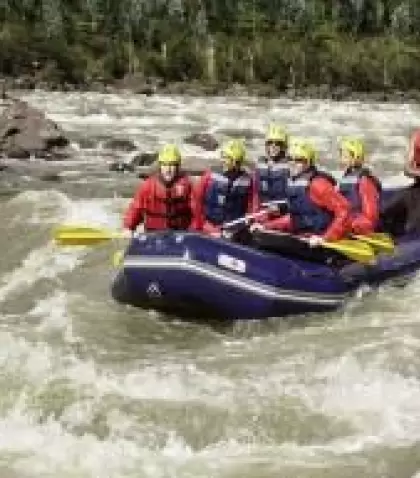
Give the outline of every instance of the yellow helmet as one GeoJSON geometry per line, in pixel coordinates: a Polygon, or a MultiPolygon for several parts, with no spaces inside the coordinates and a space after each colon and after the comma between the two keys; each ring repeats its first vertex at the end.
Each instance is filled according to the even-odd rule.
{"type": "Polygon", "coordinates": [[[344,150],[351,154],[355,162],[362,163],[365,159],[365,146],[363,141],[357,138],[346,137],[348,138],[342,138],[340,142],[340,150],[344,150]]]}
{"type": "Polygon", "coordinates": [[[289,156],[291,160],[303,160],[310,165],[312,165],[316,163],[318,159],[318,155],[316,149],[310,141],[303,139],[293,139],[289,148],[289,156]]]}
{"type": "Polygon", "coordinates": [[[271,123],[266,133],[265,141],[268,142],[268,141],[281,142],[286,144],[287,146],[289,138],[286,129],[282,126],[278,124],[272,123],[271,123]]]}
{"type": "Polygon", "coordinates": [[[179,149],[176,145],[168,144],[163,147],[159,153],[158,158],[158,163],[164,165],[181,164],[181,154],[179,149]]]}
{"type": "Polygon", "coordinates": [[[222,157],[223,157],[234,163],[244,163],[246,155],[246,151],[244,143],[241,140],[235,139],[226,142],[222,147],[221,151],[222,157]]]}

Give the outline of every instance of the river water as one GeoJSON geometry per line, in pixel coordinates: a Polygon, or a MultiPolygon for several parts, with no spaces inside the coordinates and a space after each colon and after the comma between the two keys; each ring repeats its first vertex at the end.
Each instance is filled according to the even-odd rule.
{"type": "MultiPolygon", "coordinates": [[[[52,184],[50,189],[29,189],[1,198],[0,327],[0,476],[6,478],[52,477],[103,478],[273,478],[420,477],[420,330],[417,298],[420,293],[420,278],[401,288],[386,284],[378,292],[365,291],[336,313],[235,324],[223,328],[188,323],[112,303],[108,290],[113,273],[110,258],[117,244],[92,248],[59,248],[50,243],[50,228],[64,222],[81,222],[117,227],[129,196],[122,194],[124,183],[130,192],[135,181],[126,175],[109,173],[98,142],[91,150],[81,149],[79,161],[68,168],[68,177],[78,178],[73,189],[52,184]],[[104,174],[80,175],[90,167],[104,174]]],[[[123,137],[133,139],[141,148],[153,150],[166,140],[179,140],[191,132],[208,131],[219,137],[236,130],[254,130],[248,143],[252,154],[258,151],[266,122],[274,118],[289,124],[292,133],[310,135],[328,158],[333,155],[337,135],[359,133],[367,137],[374,167],[388,182],[398,181],[410,129],[420,121],[420,111],[416,106],[251,99],[148,97],[124,95],[34,93],[22,95],[33,105],[43,109],[67,131],[77,144],[83,138],[123,137]]],[[[212,155],[182,144],[186,154],[212,155]]]]}

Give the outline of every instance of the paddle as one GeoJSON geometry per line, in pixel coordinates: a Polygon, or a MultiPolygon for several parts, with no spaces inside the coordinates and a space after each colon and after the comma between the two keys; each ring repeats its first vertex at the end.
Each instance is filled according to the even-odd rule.
{"type": "Polygon", "coordinates": [[[225,223],[222,226],[223,229],[227,229],[246,222],[252,219],[255,219],[261,216],[265,215],[271,211],[270,207],[276,206],[287,203],[287,200],[277,200],[273,201],[262,203],[263,208],[267,208],[251,214],[248,214],[235,220],[225,223]]]}
{"type": "Polygon", "coordinates": [[[275,200],[267,202],[262,203],[260,207],[269,208],[274,206],[278,206],[284,204],[288,204],[288,200],[286,199],[282,199],[280,200],[275,200]]]}
{"type": "MultiPolygon", "coordinates": [[[[370,236],[357,236],[357,240],[347,239],[331,242],[325,241],[318,247],[328,248],[336,251],[346,256],[355,261],[368,264],[373,262],[375,257],[373,246],[391,251],[394,245],[391,238],[385,234],[378,233],[370,236]]],[[[54,230],[53,237],[56,243],[66,246],[84,246],[93,245],[116,239],[130,239],[126,231],[114,231],[103,228],[96,228],[88,226],[76,225],[62,225],[54,230]]],[[[225,224],[224,227],[228,227],[245,222],[248,218],[257,217],[267,212],[265,211],[259,211],[259,212],[225,224]]],[[[264,232],[280,235],[291,235],[287,233],[280,233],[277,231],[266,231],[264,232]]],[[[305,238],[294,236],[297,240],[304,242],[309,242],[305,238]]]]}
{"type": "MultiPolygon", "coordinates": [[[[347,242],[340,241],[338,246],[337,241],[333,242],[323,243],[323,247],[333,249],[355,261],[369,264],[374,261],[375,249],[389,253],[393,251],[395,246],[391,238],[384,234],[378,234],[380,233],[367,236],[358,235],[353,238],[357,240],[346,240],[347,242]]],[[[266,214],[269,212],[265,209],[255,213],[247,215],[236,220],[223,224],[222,228],[226,229],[245,223],[251,219],[255,219],[266,214]]],[[[285,203],[288,201],[282,200],[281,200],[263,204],[266,208],[272,205],[285,203]]],[[[271,232],[279,234],[276,230],[271,232]]],[[[298,238],[304,242],[305,242],[303,238],[298,238]]]]}
{"type": "Polygon", "coordinates": [[[385,233],[373,233],[369,235],[352,235],[353,238],[359,240],[368,244],[375,250],[382,251],[389,254],[394,252],[395,248],[395,244],[391,236],[385,233]]]}
{"type": "MultiPolygon", "coordinates": [[[[347,239],[343,239],[338,241],[324,241],[318,246],[313,247],[320,247],[336,251],[354,261],[366,264],[372,264],[375,260],[375,253],[371,246],[363,242],[357,240],[347,239]]],[[[306,238],[283,232],[270,230],[264,230],[264,234],[271,234],[280,237],[284,237],[291,238],[297,241],[309,244],[309,238],[306,238]]]]}
{"type": "Polygon", "coordinates": [[[96,228],[88,226],[74,225],[76,226],[68,225],[61,225],[53,231],[53,238],[57,244],[65,246],[84,246],[93,245],[116,239],[129,239],[128,234],[124,231],[114,231],[103,228],[96,228]]]}
{"type": "MultiPolygon", "coordinates": [[[[58,244],[66,246],[84,246],[97,244],[115,239],[128,239],[127,231],[114,231],[103,228],[97,228],[86,226],[81,226],[63,225],[54,230],[53,237],[58,244]]],[[[372,247],[365,243],[357,240],[346,239],[332,242],[324,241],[319,247],[327,248],[340,253],[352,260],[363,263],[370,264],[374,262],[375,256],[372,247]]],[[[292,236],[288,233],[280,233],[277,231],[264,231],[267,233],[288,236],[292,236]]],[[[122,260],[119,253],[114,259],[114,264],[117,265],[122,260]]],[[[296,240],[308,243],[308,239],[296,236],[293,236],[296,240]]]]}
{"type": "MultiPolygon", "coordinates": [[[[93,245],[116,239],[128,239],[130,238],[125,231],[113,231],[103,228],[97,228],[89,226],[79,225],[62,225],[53,230],[53,237],[56,243],[66,246],[84,246],[93,245]]],[[[229,228],[246,222],[246,221],[266,214],[268,210],[262,210],[258,212],[224,224],[223,228],[229,228]]],[[[277,200],[261,204],[265,207],[275,206],[287,203],[287,200],[277,200]]]]}
{"type": "Polygon", "coordinates": [[[326,241],[321,244],[320,247],[328,248],[335,251],[340,253],[352,260],[362,263],[367,264],[373,264],[375,261],[375,253],[371,246],[366,243],[356,241],[349,239],[344,239],[339,241],[326,241]]]}
{"type": "Polygon", "coordinates": [[[123,261],[124,257],[124,251],[122,250],[117,250],[112,256],[111,261],[114,268],[120,267],[123,261]]]}

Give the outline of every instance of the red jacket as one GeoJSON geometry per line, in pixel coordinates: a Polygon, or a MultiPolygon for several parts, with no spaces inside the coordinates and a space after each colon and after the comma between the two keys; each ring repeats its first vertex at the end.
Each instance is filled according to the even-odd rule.
{"type": "Polygon", "coordinates": [[[380,211],[380,192],[374,180],[368,176],[365,176],[360,179],[358,186],[358,191],[360,198],[361,212],[352,216],[350,223],[351,223],[351,231],[356,234],[366,235],[375,232],[379,221],[380,211]]]}
{"type": "Polygon", "coordinates": [[[192,217],[191,204],[191,200],[192,184],[188,176],[182,174],[170,185],[166,186],[158,173],[146,179],[138,188],[124,216],[124,227],[131,230],[135,230],[140,223],[144,222],[145,230],[158,230],[173,229],[186,230],[190,225],[192,217]]]}
{"type": "Polygon", "coordinates": [[[408,177],[418,180],[420,176],[420,129],[415,131],[410,138],[409,149],[408,161],[404,169],[404,174],[408,177]]]}
{"type": "Polygon", "coordinates": [[[418,167],[420,167],[420,129],[414,132],[411,137],[410,142],[410,156],[411,156],[410,160],[418,167]]]}
{"type": "MultiPolygon", "coordinates": [[[[332,213],[334,217],[330,225],[322,235],[325,240],[338,240],[343,238],[348,232],[351,207],[349,203],[340,192],[336,189],[334,185],[325,178],[321,177],[316,177],[310,183],[308,192],[310,200],[318,206],[326,209],[332,213]]],[[[279,230],[293,232],[293,218],[288,214],[279,218],[265,221],[264,224],[266,228],[279,230]]]]}
{"type": "MultiPolygon", "coordinates": [[[[222,225],[212,223],[206,219],[205,203],[206,195],[212,183],[212,173],[210,170],[206,170],[202,175],[195,186],[192,197],[192,205],[193,215],[192,230],[201,231],[208,234],[220,231],[222,225]]],[[[258,196],[253,178],[249,175],[251,184],[247,194],[247,202],[246,209],[243,215],[255,212],[255,208],[258,203],[258,196]]]]}

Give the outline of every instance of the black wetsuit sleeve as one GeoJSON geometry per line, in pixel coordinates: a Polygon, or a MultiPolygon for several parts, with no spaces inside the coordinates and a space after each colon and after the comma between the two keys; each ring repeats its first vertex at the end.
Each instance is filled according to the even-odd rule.
{"type": "Polygon", "coordinates": [[[407,218],[407,201],[408,191],[404,190],[399,193],[386,204],[381,215],[382,223],[382,227],[384,231],[396,236],[404,234],[406,230],[407,218]]]}
{"type": "Polygon", "coordinates": [[[416,179],[416,182],[410,187],[407,195],[406,206],[406,216],[405,233],[412,233],[416,234],[420,233],[420,181],[416,179]]]}

